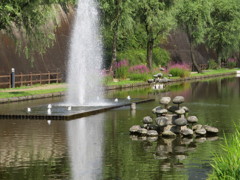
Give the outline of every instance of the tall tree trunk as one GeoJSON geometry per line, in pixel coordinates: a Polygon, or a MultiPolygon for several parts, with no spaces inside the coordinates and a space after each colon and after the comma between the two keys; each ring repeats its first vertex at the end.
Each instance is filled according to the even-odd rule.
{"type": "Polygon", "coordinates": [[[153,47],[154,41],[152,40],[148,40],[147,45],[147,66],[151,71],[152,69],[152,61],[153,51],[153,47]]]}
{"type": "Polygon", "coordinates": [[[117,37],[118,39],[117,35],[117,31],[115,30],[113,33],[112,49],[112,56],[110,64],[110,71],[112,71],[112,63],[117,60],[117,37]]]}
{"type": "Polygon", "coordinates": [[[202,73],[202,71],[198,65],[195,59],[195,58],[193,50],[193,46],[190,38],[189,37],[190,48],[191,58],[193,65],[196,69],[198,73],[202,73]]]}

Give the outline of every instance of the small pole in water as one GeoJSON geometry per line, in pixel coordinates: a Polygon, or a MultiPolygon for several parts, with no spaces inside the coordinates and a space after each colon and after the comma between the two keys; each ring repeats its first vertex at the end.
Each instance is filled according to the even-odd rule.
{"type": "Polygon", "coordinates": [[[129,96],[126,97],[128,98],[126,99],[131,100],[131,97],[129,96]]]}
{"type": "Polygon", "coordinates": [[[51,125],[51,120],[47,120],[48,125],[51,125]]]}
{"type": "Polygon", "coordinates": [[[131,110],[136,110],[136,103],[131,103],[131,107],[130,105],[131,110]]]}
{"type": "Polygon", "coordinates": [[[50,115],[51,115],[51,109],[50,108],[47,110],[47,114],[50,115]]]}
{"type": "Polygon", "coordinates": [[[68,111],[71,111],[72,107],[70,105],[68,108],[68,111]]]}
{"type": "Polygon", "coordinates": [[[118,98],[117,97],[114,101],[114,102],[118,102],[118,98]]]}
{"type": "Polygon", "coordinates": [[[28,113],[31,112],[31,108],[28,107],[27,110],[28,113]]]}
{"type": "Polygon", "coordinates": [[[52,107],[52,105],[50,104],[48,104],[48,109],[51,109],[52,107]]]}

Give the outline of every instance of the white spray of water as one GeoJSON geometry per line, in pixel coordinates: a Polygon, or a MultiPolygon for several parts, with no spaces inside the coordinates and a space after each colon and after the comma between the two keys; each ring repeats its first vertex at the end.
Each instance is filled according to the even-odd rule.
{"type": "Polygon", "coordinates": [[[102,80],[100,73],[100,71],[102,64],[102,44],[101,37],[99,33],[99,16],[97,8],[97,4],[96,0],[79,0],[78,3],[77,13],[75,19],[75,23],[73,28],[70,46],[70,51],[67,76],[68,89],[66,98],[65,102],[70,105],[78,106],[87,105],[98,105],[95,103],[100,103],[103,101],[102,80]]]}

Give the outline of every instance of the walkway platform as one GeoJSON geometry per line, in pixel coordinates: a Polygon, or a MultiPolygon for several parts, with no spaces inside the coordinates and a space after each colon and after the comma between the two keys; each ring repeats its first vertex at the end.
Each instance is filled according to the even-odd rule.
{"type": "Polygon", "coordinates": [[[138,99],[133,100],[129,101],[123,101],[122,103],[120,99],[119,103],[115,103],[111,105],[103,106],[92,106],[72,107],[72,111],[68,111],[67,106],[53,105],[51,111],[51,113],[47,112],[48,109],[46,105],[44,106],[31,107],[31,112],[27,112],[27,110],[25,109],[9,114],[0,114],[0,119],[19,119],[40,120],[68,120],[85,117],[88,116],[107,111],[113,109],[131,105],[132,103],[141,104],[139,103],[144,103],[152,101],[154,101],[154,99],[146,99],[142,100],[138,99]]]}

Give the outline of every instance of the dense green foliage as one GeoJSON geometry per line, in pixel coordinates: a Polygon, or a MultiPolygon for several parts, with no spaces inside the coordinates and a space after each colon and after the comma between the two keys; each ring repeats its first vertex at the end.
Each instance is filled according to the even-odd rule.
{"type": "Polygon", "coordinates": [[[66,11],[69,3],[74,3],[74,0],[20,0],[4,0],[0,2],[0,30],[4,31],[10,35],[16,42],[18,49],[18,53],[23,53],[28,58],[33,58],[35,53],[39,53],[41,54],[45,53],[46,49],[52,46],[54,42],[55,38],[54,31],[58,23],[57,20],[58,8],[57,4],[61,5],[66,11]]]}
{"type": "Polygon", "coordinates": [[[240,144],[240,133],[238,129],[236,132],[230,139],[225,137],[224,142],[223,148],[222,148],[224,152],[221,154],[215,154],[214,158],[213,159],[213,165],[212,163],[213,170],[212,174],[211,174],[209,179],[214,180],[219,180],[217,179],[226,180],[233,180],[240,179],[240,150],[239,152],[240,144]]]}
{"type": "MultiPolygon", "coordinates": [[[[176,28],[183,30],[187,35],[190,45],[190,49],[192,61],[196,69],[200,72],[194,53],[195,48],[202,44],[206,45],[216,53],[218,57],[218,67],[221,62],[226,62],[229,57],[238,57],[240,50],[240,5],[239,0],[210,0],[208,1],[200,0],[105,0],[97,0],[99,4],[99,8],[101,16],[101,27],[104,43],[105,57],[105,63],[107,67],[111,67],[113,62],[125,59],[129,61],[130,65],[143,64],[147,65],[151,69],[160,66],[166,66],[170,59],[169,53],[165,50],[160,48],[160,44],[166,42],[169,33],[176,28]]],[[[76,3],[76,0],[5,0],[0,2],[0,30],[11,35],[16,41],[19,52],[24,53],[27,58],[33,58],[36,53],[44,54],[48,48],[53,45],[55,38],[54,32],[59,23],[57,18],[59,7],[66,11],[76,3]]]]}
{"type": "Polygon", "coordinates": [[[210,59],[208,63],[209,66],[208,69],[218,69],[218,65],[216,61],[212,59],[210,59]]]}

